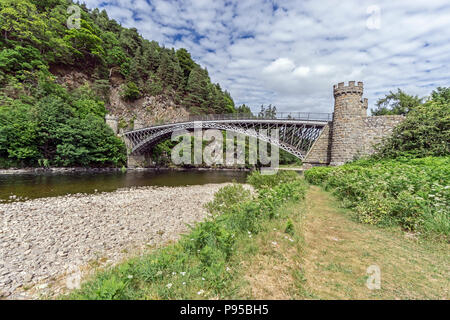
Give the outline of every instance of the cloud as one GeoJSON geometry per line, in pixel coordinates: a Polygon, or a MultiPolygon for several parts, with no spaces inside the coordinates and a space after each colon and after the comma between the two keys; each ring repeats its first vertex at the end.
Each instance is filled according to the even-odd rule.
{"type": "Polygon", "coordinates": [[[237,104],[245,103],[257,111],[260,104],[275,104],[280,111],[302,111],[331,112],[333,104],[332,87],[335,83],[352,80],[365,82],[365,97],[369,98],[369,105],[373,106],[377,99],[390,91],[400,87],[413,94],[428,95],[436,86],[450,86],[450,41],[450,5],[447,0],[388,1],[382,0],[375,2],[366,0],[320,1],[274,0],[219,1],[205,0],[84,0],[89,8],[99,7],[105,9],[109,15],[127,27],[135,27],[148,39],[155,40],[168,47],[184,47],[191,52],[195,60],[207,68],[213,81],[218,82],[231,93],[237,104]],[[377,18],[369,7],[374,5],[379,7],[379,28],[368,28],[367,20],[377,18]]]}

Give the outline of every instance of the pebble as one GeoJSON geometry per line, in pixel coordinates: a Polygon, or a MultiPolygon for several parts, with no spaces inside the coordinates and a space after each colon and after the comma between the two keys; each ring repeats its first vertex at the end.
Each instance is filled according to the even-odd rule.
{"type": "Polygon", "coordinates": [[[0,295],[9,299],[25,297],[33,300],[32,290],[23,291],[23,285],[44,289],[48,287],[49,283],[39,284],[44,278],[48,282],[57,277],[65,274],[65,266],[74,266],[81,267],[100,259],[114,263],[121,261],[132,248],[143,248],[164,243],[171,240],[177,240],[181,233],[188,231],[187,225],[203,220],[208,215],[204,205],[213,199],[214,193],[227,184],[209,184],[184,187],[135,187],[108,193],[66,195],[61,197],[43,198],[20,202],[0,203],[0,219],[8,222],[8,228],[0,233],[1,252],[0,277],[0,295]]]}

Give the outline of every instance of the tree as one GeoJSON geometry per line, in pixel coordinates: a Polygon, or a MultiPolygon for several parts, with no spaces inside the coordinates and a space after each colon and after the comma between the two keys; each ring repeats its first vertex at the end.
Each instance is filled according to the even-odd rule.
{"type": "Polygon", "coordinates": [[[199,67],[195,67],[190,74],[189,79],[186,90],[188,94],[184,100],[184,105],[190,110],[194,113],[206,113],[208,109],[209,105],[209,92],[208,88],[209,78],[207,71],[199,67]]]}
{"type": "Polygon", "coordinates": [[[192,59],[190,54],[186,49],[182,48],[176,51],[177,58],[178,58],[181,69],[183,73],[184,84],[183,85],[183,89],[186,87],[189,79],[189,76],[192,70],[196,65],[196,64],[192,59]]]}
{"type": "Polygon", "coordinates": [[[130,101],[133,101],[139,99],[141,96],[141,94],[138,87],[137,86],[134,82],[127,82],[126,84],[122,86],[122,91],[121,95],[123,99],[130,101]]]}
{"type": "Polygon", "coordinates": [[[157,73],[158,77],[160,78],[164,88],[166,89],[170,87],[172,89],[177,90],[182,82],[182,71],[177,58],[175,54],[174,50],[164,49],[161,54],[160,59],[160,64],[157,73]]]}
{"type": "Polygon", "coordinates": [[[237,108],[237,113],[246,114],[252,114],[250,107],[249,107],[244,104],[243,104],[237,108]]]}
{"type": "MultiPolygon", "coordinates": [[[[450,156],[450,100],[441,99],[444,97],[438,93],[429,101],[416,107],[409,112],[404,121],[394,128],[392,135],[388,138],[378,147],[378,151],[375,157],[384,157],[395,158],[401,156],[415,157],[438,156],[450,156]]],[[[446,92],[441,90],[441,93],[446,92]]]]}
{"type": "Polygon", "coordinates": [[[422,104],[423,98],[419,98],[418,95],[414,96],[407,94],[400,89],[398,89],[397,93],[391,92],[383,98],[379,99],[376,104],[377,108],[370,110],[374,116],[385,115],[405,115],[407,114],[416,107],[422,104]]]}
{"type": "Polygon", "coordinates": [[[432,92],[431,97],[432,100],[443,104],[450,104],[450,87],[438,87],[437,89],[432,92]]]}

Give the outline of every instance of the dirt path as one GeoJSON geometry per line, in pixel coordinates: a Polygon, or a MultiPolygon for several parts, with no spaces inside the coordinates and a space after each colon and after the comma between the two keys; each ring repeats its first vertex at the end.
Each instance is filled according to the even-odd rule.
{"type": "Polygon", "coordinates": [[[285,234],[271,229],[258,236],[258,252],[245,272],[249,283],[247,291],[250,297],[262,299],[404,299],[449,299],[450,277],[450,245],[419,241],[399,230],[391,230],[362,224],[352,220],[350,211],[337,208],[338,201],[329,194],[312,185],[307,194],[306,205],[298,205],[297,212],[304,212],[293,219],[297,235],[292,242],[282,241],[285,234]],[[370,289],[366,286],[368,277],[367,268],[371,266],[380,270],[380,289],[370,289]],[[271,241],[278,241],[279,245],[275,248],[271,245],[271,241]],[[277,271],[268,275],[267,270],[277,271]],[[266,281],[253,281],[262,279],[266,281]]]}

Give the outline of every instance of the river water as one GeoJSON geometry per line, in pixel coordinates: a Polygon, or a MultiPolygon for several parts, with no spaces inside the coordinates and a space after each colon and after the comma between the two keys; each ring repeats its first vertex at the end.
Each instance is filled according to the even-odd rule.
{"type": "Polygon", "coordinates": [[[92,173],[24,174],[0,175],[0,202],[32,199],[46,197],[60,196],[70,194],[82,193],[111,192],[121,188],[145,186],[176,186],[199,185],[214,183],[222,183],[235,181],[239,183],[245,182],[248,172],[236,171],[129,171],[125,173],[118,172],[92,173]]]}

